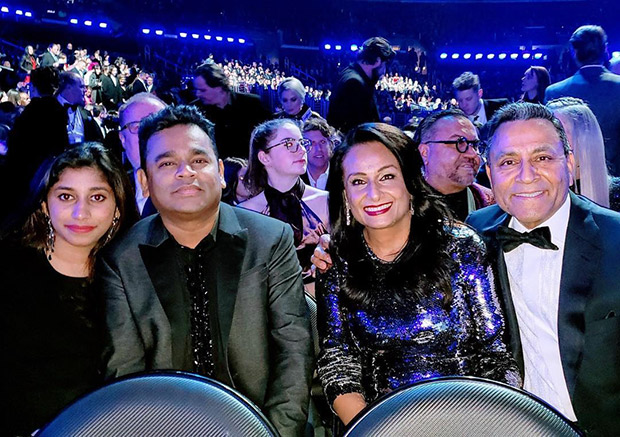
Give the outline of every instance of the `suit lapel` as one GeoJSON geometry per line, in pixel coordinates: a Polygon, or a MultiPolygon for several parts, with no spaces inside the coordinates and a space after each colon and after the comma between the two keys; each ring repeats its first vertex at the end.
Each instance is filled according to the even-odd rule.
{"type": "Polygon", "coordinates": [[[561,357],[565,378],[572,399],[575,386],[575,381],[582,358],[585,326],[584,314],[586,305],[599,264],[601,255],[601,249],[598,243],[600,239],[600,231],[594,220],[586,202],[571,193],[571,209],[564,252],[560,291],[558,318],[558,334],[561,357]]]}

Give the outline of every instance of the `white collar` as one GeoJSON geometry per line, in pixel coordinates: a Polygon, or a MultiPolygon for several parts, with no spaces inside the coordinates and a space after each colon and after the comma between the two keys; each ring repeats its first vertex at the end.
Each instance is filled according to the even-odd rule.
{"type": "MultiPolygon", "coordinates": [[[[560,249],[563,248],[566,236],[570,214],[570,207],[571,203],[569,194],[562,205],[549,219],[534,228],[549,227],[551,234],[552,243],[559,247],[560,249]]],[[[523,225],[514,217],[512,217],[509,224],[509,227],[520,232],[532,231],[532,229],[528,229],[523,225]]]]}

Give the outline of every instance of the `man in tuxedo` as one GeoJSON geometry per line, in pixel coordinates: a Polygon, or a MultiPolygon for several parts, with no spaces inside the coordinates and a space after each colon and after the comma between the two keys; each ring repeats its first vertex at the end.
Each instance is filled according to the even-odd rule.
{"type": "Polygon", "coordinates": [[[222,158],[233,157],[248,158],[250,137],[254,128],[261,123],[271,118],[271,112],[264,107],[257,95],[233,91],[230,86],[228,78],[220,66],[212,62],[207,62],[196,69],[193,82],[196,97],[199,102],[198,107],[205,117],[215,124],[215,138],[222,158]]]}
{"type": "Polygon", "coordinates": [[[365,41],[357,54],[357,62],[351,64],[342,71],[331,96],[327,118],[329,124],[344,133],[362,123],[380,121],[375,94],[375,85],[386,72],[387,64],[393,59],[396,54],[387,40],[381,37],[374,37],[365,41]]]}
{"type": "Polygon", "coordinates": [[[459,107],[480,131],[481,138],[486,141],[487,135],[487,123],[498,109],[508,103],[508,99],[483,99],[483,90],[481,87],[479,76],[468,71],[463,73],[454,80],[452,84],[459,107]]]}
{"type": "Polygon", "coordinates": [[[53,43],[49,45],[47,51],[42,55],[40,60],[39,67],[58,67],[59,65],[60,44],[53,43]]]}
{"type": "Polygon", "coordinates": [[[525,389],[545,400],[592,435],[603,436],[617,435],[620,425],[620,278],[620,215],[570,192],[569,187],[573,182],[574,160],[562,125],[545,106],[527,103],[513,103],[499,110],[492,122],[490,144],[487,150],[487,169],[497,204],[472,213],[467,221],[487,240],[490,254],[497,259],[498,281],[506,317],[508,341],[523,373],[525,389]]]}
{"type": "Polygon", "coordinates": [[[491,190],[477,183],[475,179],[480,167],[479,147],[480,143],[477,130],[462,110],[450,109],[437,112],[425,118],[418,127],[414,136],[414,142],[422,158],[424,165],[424,176],[429,185],[444,196],[445,201],[457,219],[463,221],[471,212],[494,203],[493,196],[491,190]]]}
{"type": "Polygon", "coordinates": [[[66,111],[67,117],[66,129],[69,137],[69,143],[72,144],[87,141],[103,141],[103,137],[101,131],[89,112],[84,108],[85,102],[84,96],[86,89],[83,78],[78,74],[71,72],[62,72],[59,76],[59,85],[56,97],[58,103],[64,107],[66,111]]]}
{"type": "Polygon", "coordinates": [[[130,178],[135,191],[135,197],[137,206],[143,218],[156,212],[151,201],[148,200],[148,195],[144,193],[140,184],[138,177],[138,171],[141,166],[141,162],[138,132],[141,121],[148,116],[161,110],[167,106],[163,101],[154,95],[149,93],[143,92],[133,96],[124,104],[119,108],[119,121],[120,127],[119,136],[124,152],[125,163],[128,161],[132,168],[130,178]]]}
{"type": "Polygon", "coordinates": [[[614,176],[620,176],[620,112],[617,107],[620,100],[620,76],[613,74],[604,65],[608,59],[607,38],[605,31],[599,26],[587,25],[578,28],[573,34],[570,39],[574,57],[579,69],[574,75],[558,83],[553,84],[546,89],[545,96],[546,101],[565,96],[576,97],[586,101],[596,117],[602,130],[605,146],[605,152],[610,174],[614,176]]]}
{"type": "Polygon", "coordinates": [[[147,84],[146,82],[148,75],[145,71],[140,71],[134,81],[131,88],[131,95],[134,95],[143,92],[148,92],[147,84]]]}
{"type": "Polygon", "coordinates": [[[225,185],[222,162],[217,156],[212,125],[193,106],[168,107],[142,121],[140,132],[141,164],[139,175],[159,213],[140,221],[100,257],[99,274],[105,300],[107,338],[104,356],[109,378],[152,369],[171,369],[188,371],[214,378],[238,390],[262,409],[282,436],[301,436],[306,423],[312,363],[310,323],[307,315],[299,264],[293,244],[293,233],[288,225],[268,217],[220,203],[221,191],[225,185]]]}

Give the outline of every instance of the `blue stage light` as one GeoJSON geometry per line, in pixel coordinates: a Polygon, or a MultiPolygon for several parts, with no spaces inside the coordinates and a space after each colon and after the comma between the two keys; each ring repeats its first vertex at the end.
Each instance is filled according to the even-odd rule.
{"type": "Polygon", "coordinates": [[[78,20],[76,19],[70,19],[70,23],[73,24],[78,24],[78,20]]]}
{"type": "Polygon", "coordinates": [[[620,51],[613,51],[612,53],[612,57],[615,58],[620,58],[620,51]]]}
{"type": "Polygon", "coordinates": [[[103,29],[107,28],[108,25],[106,24],[108,23],[102,22],[100,24],[99,22],[99,27],[101,28],[105,28],[103,29]]]}
{"type": "Polygon", "coordinates": [[[92,26],[92,21],[88,20],[85,20],[84,23],[85,26],[92,26]]]}
{"type": "Polygon", "coordinates": [[[482,59],[483,55],[482,53],[478,53],[475,55],[475,59],[477,60],[482,59]]]}
{"type": "Polygon", "coordinates": [[[246,41],[245,39],[241,38],[239,38],[238,41],[240,44],[244,44],[246,41]]]}
{"type": "Polygon", "coordinates": [[[498,57],[501,60],[505,59],[507,57],[506,53],[500,53],[498,57]]]}
{"type": "Polygon", "coordinates": [[[187,33],[185,32],[180,32],[179,35],[181,38],[185,38],[187,37],[187,33]]]}
{"type": "Polygon", "coordinates": [[[227,41],[231,43],[234,42],[234,38],[230,37],[229,38],[228,36],[227,41]]]}
{"type": "Polygon", "coordinates": [[[212,36],[211,38],[211,35],[204,35],[204,39],[207,40],[211,40],[212,36]]]}
{"type": "Polygon", "coordinates": [[[523,59],[529,59],[531,56],[531,54],[529,53],[525,53],[522,55],[523,59]]]}
{"type": "Polygon", "coordinates": [[[143,28],[142,31],[143,34],[148,34],[150,33],[150,29],[146,28],[143,28]]]}
{"type": "Polygon", "coordinates": [[[358,46],[356,44],[352,44],[350,47],[351,51],[356,51],[358,50],[358,46]]]}
{"type": "Polygon", "coordinates": [[[222,41],[223,39],[223,37],[219,36],[217,36],[215,37],[217,41],[222,41]]]}
{"type": "Polygon", "coordinates": [[[192,36],[192,38],[197,39],[201,36],[200,35],[195,33],[193,33],[192,36]]]}
{"type": "Polygon", "coordinates": [[[487,55],[487,59],[489,59],[490,60],[495,58],[495,54],[491,53],[487,55]]]}
{"type": "Polygon", "coordinates": [[[27,11],[26,13],[25,11],[25,16],[28,17],[32,17],[32,13],[27,11]]]}
{"type": "Polygon", "coordinates": [[[453,53],[451,57],[453,59],[458,59],[460,57],[459,53],[453,53]]]}
{"type": "Polygon", "coordinates": [[[446,53],[441,53],[440,55],[440,59],[446,59],[448,56],[448,54],[446,53]]]}
{"type": "Polygon", "coordinates": [[[155,30],[155,34],[159,36],[163,35],[163,30],[155,30]]]}
{"type": "Polygon", "coordinates": [[[518,53],[512,53],[510,56],[511,59],[515,60],[519,57],[518,53]]]}
{"type": "Polygon", "coordinates": [[[466,59],[470,59],[472,55],[470,54],[472,53],[467,53],[463,55],[463,58],[466,59]]]}
{"type": "Polygon", "coordinates": [[[331,49],[331,45],[329,44],[325,44],[324,47],[325,50],[329,50],[331,49]]]}
{"type": "Polygon", "coordinates": [[[4,13],[8,13],[9,11],[8,7],[4,6],[0,8],[0,12],[4,13]]]}
{"type": "Polygon", "coordinates": [[[18,9],[18,10],[15,11],[15,14],[18,15],[23,15],[23,11],[18,9]]]}
{"type": "Polygon", "coordinates": [[[342,46],[340,45],[335,45],[335,50],[341,50],[342,48],[342,46]]]}
{"type": "Polygon", "coordinates": [[[534,55],[534,59],[541,59],[543,56],[543,54],[541,53],[537,53],[534,55]]]}

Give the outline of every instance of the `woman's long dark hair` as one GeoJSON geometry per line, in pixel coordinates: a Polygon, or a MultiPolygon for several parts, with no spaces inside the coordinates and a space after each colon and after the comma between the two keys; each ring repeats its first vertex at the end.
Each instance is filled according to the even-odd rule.
{"type": "Polygon", "coordinates": [[[352,302],[365,305],[371,302],[375,290],[371,289],[373,271],[372,261],[364,254],[366,250],[363,238],[363,226],[353,219],[351,225],[346,224],[345,190],[343,172],[343,161],[350,150],[360,144],[374,142],[382,143],[396,158],[402,171],[407,190],[412,196],[413,212],[408,242],[389,272],[386,286],[397,291],[396,299],[419,298],[440,290],[445,304],[453,299],[450,275],[454,263],[447,250],[448,236],[444,227],[451,214],[439,197],[425,181],[422,174],[422,160],[411,139],[399,129],[384,123],[365,123],[350,131],[343,143],[336,148],[330,163],[330,170],[326,188],[330,192],[329,209],[332,236],[330,253],[348,263],[348,277],[342,287],[345,296],[352,302]]]}
{"type": "Polygon", "coordinates": [[[226,187],[222,192],[221,200],[226,203],[232,205],[236,205],[240,202],[236,194],[239,182],[238,177],[239,171],[243,168],[248,166],[248,163],[246,159],[234,157],[229,157],[224,159],[224,178],[226,182],[226,187]]]}
{"type": "MultiPolygon", "coordinates": [[[[129,180],[120,163],[109,150],[99,143],[81,143],[71,147],[52,160],[48,161],[39,169],[31,186],[30,198],[27,204],[36,205],[36,209],[28,217],[19,234],[23,244],[40,249],[44,249],[46,244],[48,228],[46,215],[41,204],[46,201],[49,191],[59,180],[63,172],[67,169],[93,168],[101,171],[114,193],[116,206],[119,212],[119,223],[112,232],[111,237],[133,225],[139,219],[129,180]]],[[[91,278],[96,254],[104,246],[107,236],[106,232],[91,251],[89,257],[89,268],[91,278]]]]}

